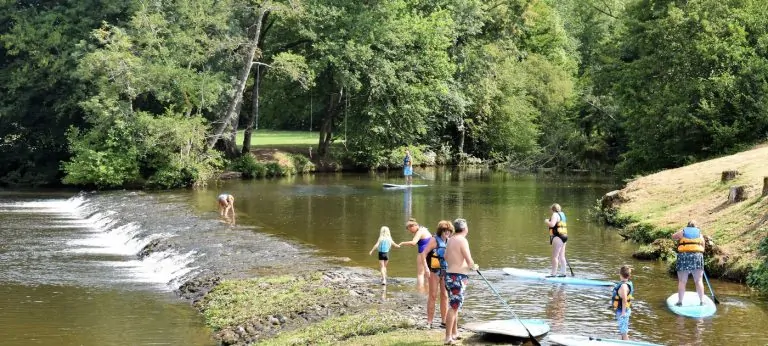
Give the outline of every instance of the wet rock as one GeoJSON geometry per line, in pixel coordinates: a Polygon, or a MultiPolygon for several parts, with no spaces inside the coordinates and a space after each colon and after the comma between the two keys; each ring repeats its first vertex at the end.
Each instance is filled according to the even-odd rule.
{"type": "Polygon", "coordinates": [[[269,316],[268,321],[273,325],[279,325],[280,323],[279,319],[278,319],[273,316],[269,316]]]}
{"type": "Polygon", "coordinates": [[[228,171],[229,172],[224,172],[219,175],[219,179],[222,180],[238,179],[242,179],[243,175],[243,173],[242,172],[228,171]]]}
{"type": "Polygon", "coordinates": [[[282,315],[279,314],[275,316],[279,322],[281,324],[285,324],[286,322],[286,318],[282,315]]]}
{"type": "Polygon", "coordinates": [[[165,243],[161,242],[161,239],[155,239],[143,247],[141,251],[137,255],[138,259],[143,259],[153,253],[158,252],[164,251],[172,247],[170,244],[165,243]]]}
{"type": "Polygon", "coordinates": [[[211,277],[203,277],[191,280],[185,283],[176,290],[176,293],[180,296],[186,299],[191,299],[193,302],[199,299],[209,292],[221,282],[221,277],[217,276],[213,276],[211,277]]]}

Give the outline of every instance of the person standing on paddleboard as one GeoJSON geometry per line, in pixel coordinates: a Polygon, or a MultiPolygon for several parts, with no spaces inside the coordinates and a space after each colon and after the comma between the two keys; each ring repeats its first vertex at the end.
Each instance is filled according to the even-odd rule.
{"type": "Polygon", "coordinates": [[[431,273],[428,282],[427,321],[428,328],[431,328],[434,317],[435,303],[438,293],[440,296],[440,307],[441,325],[445,327],[446,316],[448,301],[448,293],[445,288],[444,281],[445,272],[447,268],[447,263],[445,260],[445,251],[449,237],[453,234],[454,228],[450,221],[443,220],[438,223],[435,236],[430,239],[425,250],[427,253],[427,265],[431,273]]]}
{"type": "Polygon", "coordinates": [[[704,262],[703,255],[705,251],[705,241],[700,229],[696,225],[696,221],[691,220],[684,229],[680,230],[672,235],[672,238],[678,241],[678,252],[676,266],[678,281],[678,301],[675,306],[682,306],[683,297],[685,293],[688,276],[692,274],[694,280],[696,291],[700,300],[700,305],[704,305],[704,288],[702,279],[704,271],[704,262]]]}
{"type": "Polygon", "coordinates": [[[458,315],[465,299],[465,291],[468,284],[468,275],[470,271],[478,271],[479,267],[473,260],[471,254],[467,237],[469,231],[466,220],[460,218],[453,221],[454,233],[446,247],[445,253],[445,257],[447,264],[447,268],[444,280],[446,289],[449,296],[449,304],[450,308],[446,315],[446,330],[444,342],[446,345],[456,343],[460,338],[458,331],[458,315]]]}
{"type": "Polygon", "coordinates": [[[405,181],[407,185],[412,185],[413,165],[412,167],[413,162],[411,154],[409,150],[406,150],[404,159],[403,160],[403,166],[404,164],[403,172],[405,179],[405,181]]]}
{"type": "Polygon", "coordinates": [[[415,219],[411,217],[406,224],[406,229],[414,235],[413,240],[399,243],[398,246],[402,246],[406,245],[411,246],[417,246],[418,250],[416,259],[417,261],[417,289],[422,290],[425,288],[425,284],[429,278],[429,271],[427,270],[426,259],[426,253],[427,255],[426,247],[432,236],[428,229],[419,225],[415,219]]]}
{"type": "Polygon", "coordinates": [[[565,277],[567,264],[565,257],[566,243],[568,239],[566,221],[566,217],[560,205],[556,203],[551,206],[552,214],[550,218],[544,220],[549,229],[550,243],[552,246],[551,272],[548,277],[565,277]],[[557,274],[558,270],[558,266],[562,267],[562,274],[557,274]]]}

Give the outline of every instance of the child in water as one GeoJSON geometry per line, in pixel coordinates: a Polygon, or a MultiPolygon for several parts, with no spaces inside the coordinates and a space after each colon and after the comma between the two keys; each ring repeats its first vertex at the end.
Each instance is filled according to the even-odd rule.
{"type": "Polygon", "coordinates": [[[380,230],[380,235],[376,243],[373,247],[369,252],[369,255],[372,255],[373,251],[378,248],[378,257],[380,265],[380,269],[382,277],[381,284],[386,286],[386,276],[388,260],[389,253],[391,246],[400,247],[397,243],[394,242],[391,236],[390,229],[386,226],[382,226],[380,230]]]}
{"type": "Polygon", "coordinates": [[[629,340],[628,334],[629,328],[629,320],[631,313],[631,302],[633,299],[632,294],[634,290],[633,284],[631,280],[631,268],[625,265],[620,268],[619,273],[621,281],[616,284],[613,289],[612,300],[612,305],[615,312],[620,335],[622,340],[629,340]]]}

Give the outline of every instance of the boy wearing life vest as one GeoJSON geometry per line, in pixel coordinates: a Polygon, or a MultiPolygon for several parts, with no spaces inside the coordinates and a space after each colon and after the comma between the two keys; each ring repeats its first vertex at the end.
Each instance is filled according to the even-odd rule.
{"type": "Polygon", "coordinates": [[[633,299],[632,294],[634,290],[633,284],[630,280],[631,276],[631,268],[625,265],[621,267],[619,272],[621,281],[614,286],[612,296],[612,306],[615,311],[615,314],[620,334],[622,340],[629,340],[628,334],[629,326],[629,320],[631,313],[631,303],[633,299]]]}

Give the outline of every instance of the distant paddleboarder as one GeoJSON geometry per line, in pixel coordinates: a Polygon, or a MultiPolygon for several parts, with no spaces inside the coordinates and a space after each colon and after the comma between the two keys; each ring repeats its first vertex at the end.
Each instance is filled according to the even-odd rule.
{"type": "Polygon", "coordinates": [[[551,206],[552,214],[550,218],[544,220],[549,229],[550,243],[552,247],[551,272],[549,277],[553,277],[557,276],[562,277],[566,277],[566,267],[567,265],[565,256],[566,244],[568,237],[567,232],[566,217],[560,205],[556,203],[551,206]],[[562,267],[562,274],[558,274],[558,266],[562,267]]]}
{"type": "Polygon", "coordinates": [[[403,172],[405,179],[407,185],[408,185],[412,184],[412,180],[413,170],[412,164],[413,162],[411,154],[409,150],[406,150],[404,159],[403,160],[403,166],[404,164],[403,172]]]}

